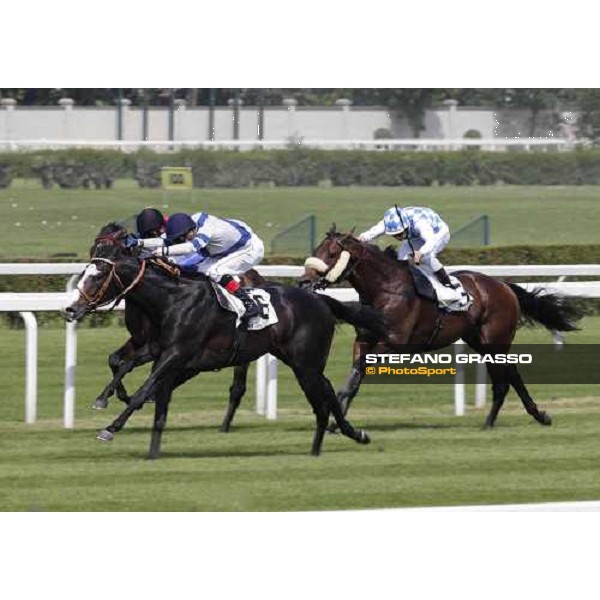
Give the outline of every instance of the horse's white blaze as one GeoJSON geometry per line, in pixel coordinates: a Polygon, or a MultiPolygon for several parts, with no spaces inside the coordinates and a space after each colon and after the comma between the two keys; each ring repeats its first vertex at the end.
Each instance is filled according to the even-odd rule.
{"type": "Polygon", "coordinates": [[[89,278],[99,275],[100,272],[95,264],[89,264],[86,268],[82,277],[78,283],[77,288],[79,290],[83,290],[85,284],[89,278]]]}
{"type": "Polygon", "coordinates": [[[325,262],[320,259],[316,257],[308,257],[305,261],[304,266],[307,268],[313,269],[320,273],[324,273],[330,268],[325,262]]]}
{"type": "Polygon", "coordinates": [[[331,283],[335,283],[342,274],[346,268],[350,259],[350,253],[346,250],[342,251],[338,260],[325,277],[326,280],[331,283]]]}
{"type": "Polygon", "coordinates": [[[79,289],[75,288],[70,293],[67,298],[67,302],[66,306],[71,306],[76,303],[80,299],[81,295],[79,289]]]}

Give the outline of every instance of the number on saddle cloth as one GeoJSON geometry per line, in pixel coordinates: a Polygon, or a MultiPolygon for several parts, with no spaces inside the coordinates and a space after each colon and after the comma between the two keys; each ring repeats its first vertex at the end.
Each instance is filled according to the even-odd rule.
{"type": "Polygon", "coordinates": [[[249,290],[248,290],[253,299],[258,306],[261,310],[261,317],[265,319],[269,317],[269,303],[265,301],[264,297],[262,295],[254,294],[249,290]]]}

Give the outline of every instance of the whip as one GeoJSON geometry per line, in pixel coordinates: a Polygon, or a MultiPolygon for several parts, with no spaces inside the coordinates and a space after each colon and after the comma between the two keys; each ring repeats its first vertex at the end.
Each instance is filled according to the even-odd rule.
{"type": "Polygon", "coordinates": [[[401,212],[397,205],[397,204],[394,205],[403,227],[406,231],[406,239],[412,252],[414,257],[415,252],[414,248],[410,239],[410,231],[408,227],[406,226],[401,212]]]}

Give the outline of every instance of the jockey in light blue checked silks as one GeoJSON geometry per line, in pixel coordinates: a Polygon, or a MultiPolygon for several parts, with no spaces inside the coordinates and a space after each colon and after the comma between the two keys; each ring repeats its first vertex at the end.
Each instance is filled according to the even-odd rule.
{"type": "Polygon", "coordinates": [[[392,207],[385,212],[382,220],[368,230],[359,235],[360,241],[369,242],[386,233],[403,242],[398,250],[397,256],[399,260],[407,260],[412,254],[414,263],[421,266],[424,271],[430,276],[435,274],[438,280],[446,287],[457,288],[457,284],[452,283],[437,256],[449,242],[450,238],[449,227],[434,210],[426,207],[406,207],[400,208],[392,207]]]}
{"type": "Polygon", "coordinates": [[[169,257],[183,269],[204,274],[241,300],[246,310],[246,317],[250,318],[261,313],[261,309],[240,285],[238,277],[259,263],[264,257],[264,244],[247,224],[238,220],[220,218],[201,211],[190,216],[185,213],[176,213],[170,216],[166,224],[166,239],[161,237],[139,240],[136,245],[148,248],[154,248],[153,255],[169,257]]]}

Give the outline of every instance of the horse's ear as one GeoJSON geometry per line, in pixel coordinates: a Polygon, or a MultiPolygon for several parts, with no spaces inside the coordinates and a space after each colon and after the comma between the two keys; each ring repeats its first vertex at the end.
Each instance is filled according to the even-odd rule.
{"type": "Polygon", "coordinates": [[[357,225],[353,226],[349,233],[350,236],[354,236],[356,230],[356,226],[357,225]]]}
{"type": "Polygon", "coordinates": [[[329,237],[333,236],[336,232],[336,224],[337,223],[333,222],[330,228],[327,233],[328,238],[329,237]]]}

